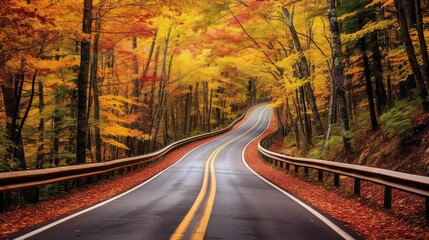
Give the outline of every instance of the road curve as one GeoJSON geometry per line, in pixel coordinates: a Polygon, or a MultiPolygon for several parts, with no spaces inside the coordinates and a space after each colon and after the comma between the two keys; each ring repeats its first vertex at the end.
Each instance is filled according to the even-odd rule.
{"type": "Polygon", "coordinates": [[[311,209],[305,204],[268,184],[249,170],[243,161],[242,154],[247,144],[265,131],[268,125],[271,112],[266,106],[256,108],[249,119],[239,129],[201,146],[185,155],[179,162],[160,174],[131,190],[112,199],[64,218],[25,231],[12,236],[18,239],[179,239],[333,239],[352,239],[343,226],[311,209]]]}

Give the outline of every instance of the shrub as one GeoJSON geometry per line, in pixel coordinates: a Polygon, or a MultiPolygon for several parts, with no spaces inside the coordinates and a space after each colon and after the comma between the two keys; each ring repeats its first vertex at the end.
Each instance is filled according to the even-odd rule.
{"type": "Polygon", "coordinates": [[[386,112],[387,113],[382,114],[380,118],[381,128],[383,132],[388,138],[397,137],[401,141],[403,141],[411,136],[412,136],[413,122],[413,118],[412,120],[411,114],[415,112],[421,102],[419,98],[412,100],[401,100],[397,102],[394,107],[386,112]]]}

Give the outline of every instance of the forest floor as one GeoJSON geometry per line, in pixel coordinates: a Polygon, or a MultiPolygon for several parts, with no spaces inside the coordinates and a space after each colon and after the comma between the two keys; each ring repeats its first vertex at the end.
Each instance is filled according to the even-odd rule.
{"type": "Polygon", "coordinates": [[[355,136],[355,154],[348,154],[342,151],[332,160],[381,168],[418,175],[429,176],[429,113],[425,113],[421,108],[413,114],[408,118],[412,121],[412,125],[405,137],[399,134],[389,138],[381,127],[376,132],[369,129],[364,129],[358,132],[355,136]]]}
{"type": "MultiPolygon", "coordinates": [[[[342,180],[342,187],[338,189],[321,184],[294,174],[285,174],[283,169],[275,168],[262,160],[257,153],[257,143],[262,137],[252,142],[246,150],[245,155],[246,160],[253,169],[265,178],[329,215],[342,222],[353,231],[365,238],[372,239],[429,239],[429,227],[421,214],[424,204],[421,199],[414,198],[413,201],[401,199],[394,190],[393,211],[387,211],[380,206],[380,195],[377,191],[383,189],[370,185],[362,184],[362,197],[358,198],[353,196],[349,186],[351,182],[346,179],[342,180]]],[[[7,235],[27,228],[66,215],[95,204],[118,194],[148,179],[177,161],[190,150],[211,140],[208,139],[194,143],[170,153],[165,159],[140,170],[123,174],[101,182],[86,186],[83,188],[74,190],[68,193],[45,199],[38,204],[31,204],[0,214],[0,237],[7,239],[7,235]]],[[[276,120],[272,117],[272,122],[266,134],[276,129],[276,120]]],[[[273,148],[279,151],[282,147],[282,142],[280,139],[273,148]]],[[[234,128],[238,127],[245,121],[241,121],[234,128]]]]}

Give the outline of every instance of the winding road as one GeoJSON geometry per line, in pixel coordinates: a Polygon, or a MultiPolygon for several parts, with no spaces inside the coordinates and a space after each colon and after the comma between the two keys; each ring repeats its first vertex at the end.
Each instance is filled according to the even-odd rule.
{"type": "Polygon", "coordinates": [[[175,239],[230,239],[234,240],[245,239],[353,239],[348,230],[332,219],[314,210],[294,197],[263,180],[249,169],[243,159],[243,153],[248,143],[259,136],[267,129],[271,111],[266,105],[255,109],[247,121],[238,129],[199,147],[188,153],[177,163],[148,181],[114,198],[61,219],[30,229],[15,236],[19,239],[175,239]]]}

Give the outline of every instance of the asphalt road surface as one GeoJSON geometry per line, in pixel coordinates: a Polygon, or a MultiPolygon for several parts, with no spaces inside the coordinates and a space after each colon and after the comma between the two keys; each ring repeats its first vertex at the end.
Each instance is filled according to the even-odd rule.
{"type": "Polygon", "coordinates": [[[85,210],[47,224],[30,229],[15,236],[19,239],[41,239],[45,240],[56,239],[170,239],[229,239],[234,240],[249,239],[351,239],[349,231],[328,217],[324,216],[280,190],[275,188],[254,174],[243,162],[243,151],[247,144],[265,131],[268,125],[271,112],[265,105],[256,109],[246,123],[233,132],[199,147],[189,153],[169,169],[124,194],[85,210]]]}

